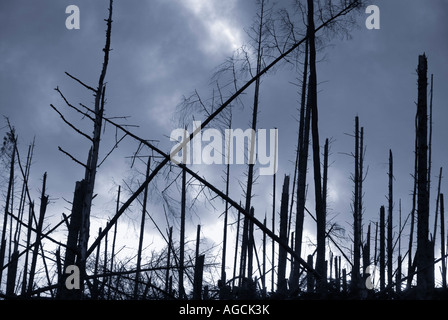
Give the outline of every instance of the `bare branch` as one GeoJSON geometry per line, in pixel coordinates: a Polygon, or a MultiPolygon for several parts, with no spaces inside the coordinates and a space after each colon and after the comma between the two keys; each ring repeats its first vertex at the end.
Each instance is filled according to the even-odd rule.
{"type": "Polygon", "coordinates": [[[59,88],[60,87],[55,88],[55,89],[61,96],[68,106],[72,108],[76,111],[80,113],[84,116],[88,117],[90,120],[95,121],[90,115],[84,112],[83,112],[68,102],[68,101],[62,93],[59,88]]]}
{"type": "Polygon", "coordinates": [[[98,93],[98,90],[95,89],[87,85],[77,78],[73,76],[67,72],[65,72],[66,76],[67,74],[68,76],[76,81],[86,88],[92,91],[96,94],[98,93]]]}
{"type": "Polygon", "coordinates": [[[63,121],[67,124],[73,129],[80,134],[88,139],[93,142],[93,138],[92,138],[78,129],[68,121],[65,118],[62,114],[62,113],[58,111],[56,107],[55,107],[51,104],[49,105],[59,114],[63,121]]]}
{"type": "Polygon", "coordinates": [[[70,154],[64,150],[59,146],[58,145],[58,150],[63,153],[65,154],[69,157],[75,162],[79,164],[85,168],[88,169],[88,167],[83,163],[75,158],[70,154]]]}

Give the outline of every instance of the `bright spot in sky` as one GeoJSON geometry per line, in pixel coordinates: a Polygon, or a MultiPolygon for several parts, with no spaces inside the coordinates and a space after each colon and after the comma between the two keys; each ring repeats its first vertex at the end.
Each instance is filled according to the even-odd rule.
{"type": "Polygon", "coordinates": [[[235,0],[231,0],[223,2],[219,1],[203,0],[185,0],[180,3],[193,13],[197,21],[201,22],[206,30],[208,31],[208,37],[203,40],[203,49],[207,54],[226,53],[231,52],[242,45],[241,30],[231,18],[233,9],[235,5],[235,0]]]}

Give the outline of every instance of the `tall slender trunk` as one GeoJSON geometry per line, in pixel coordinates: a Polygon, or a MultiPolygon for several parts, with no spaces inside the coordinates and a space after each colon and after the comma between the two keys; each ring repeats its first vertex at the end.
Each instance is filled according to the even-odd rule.
{"type": "MultiPolygon", "coordinates": [[[[229,204],[227,200],[226,199],[225,204],[224,220],[223,231],[223,247],[222,251],[221,274],[221,282],[224,288],[225,285],[226,279],[226,270],[225,272],[226,264],[227,241],[227,230],[228,218],[229,204]]],[[[229,195],[229,191],[230,169],[230,161],[228,161],[228,163],[226,167],[226,193],[227,197],[229,195]]],[[[229,128],[231,127],[231,123],[230,121],[229,128]]],[[[229,137],[229,141],[231,137],[231,135],[230,134],[229,137]]],[[[229,157],[230,156],[230,152],[228,152],[229,157]]],[[[226,147],[229,148],[230,144],[226,147]]],[[[230,143],[230,141],[227,142],[230,143]]]]}
{"type": "MultiPolygon", "coordinates": [[[[15,152],[16,148],[16,141],[14,141],[14,145],[11,157],[10,168],[10,173],[7,192],[5,208],[3,224],[2,232],[2,236],[0,246],[0,285],[1,283],[3,271],[4,261],[6,250],[6,231],[8,219],[9,209],[10,200],[12,196],[12,187],[14,179],[15,152]]],[[[14,136],[13,132],[10,133],[14,136]]]]}
{"type": "Polygon", "coordinates": [[[447,274],[446,261],[445,252],[446,254],[445,247],[445,230],[444,209],[444,195],[440,193],[440,214],[441,234],[441,248],[442,268],[442,286],[445,290],[447,287],[447,280],[446,278],[447,274]]]}
{"type": "MultiPolygon", "coordinates": [[[[25,254],[25,258],[23,274],[22,286],[21,291],[21,295],[25,297],[27,289],[28,272],[29,254],[29,249],[25,254]]],[[[27,236],[26,245],[27,249],[30,245],[31,239],[31,235],[32,229],[31,231],[32,219],[32,215],[34,204],[35,203],[30,203],[29,206],[28,222],[29,226],[27,229],[27,236]]]]}
{"type": "MultiPolygon", "coordinates": [[[[248,224],[248,253],[247,268],[248,274],[247,276],[251,284],[252,281],[253,267],[254,242],[254,237],[253,233],[254,229],[254,225],[252,221],[249,221],[248,224]]],[[[250,214],[253,218],[254,216],[254,209],[252,206],[250,210],[250,214]]]]}
{"type": "MultiPolygon", "coordinates": [[[[252,115],[252,135],[250,139],[249,158],[248,172],[247,176],[246,195],[245,209],[249,213],[251,206],[252,190],[253,186],[254,174],[255,150],[255,134],[257,127],[257,121],[259,101],[260,77],[258,77],[255,82],[254,101],[252,115]]],[[[245,277],[247,264],[248,246],[250,241],[249,238],[249,219],[245,216],[243,226],[243,240],[240,264],[240,281],[245,277]]],[[[257,65],[256,70],[257,74],[261,72],[262,58],[262,37],[265,1],[261,0],[261,5],[259,18],[260,20],[258,32],[257,46],[257,65]]]]}
{"type": "MultiPolygon", "coordinates": [[[[280,234],[279,234],[281,242],[287,243],[287,229],[288,215],[289,181],[290,179],[288,175],[285,175],[282,192],[281,204],[280,217],[280,234]]],[[[287,254],[286,250],[282,247],[279,248],[278,273],[278,281],[277,279],[278,292],[281,294],[286,294],[287,285],[286,278],[286,266],[287,254]]]]}
{"type": "Polygon", "coordinates": [[[94,188],[96,176],[101,136],[102,125],[105,101],[105,90],[106,92],[105,80],[109,59],[111,36],[113,0],[110,0],[109,5],[109,14],[108,19],[104,20],[107,22],[106,39],[105,47],[103,48],[104,56],[101,73],[99,79],[97,88],[95,92],[94,112],[95,112],[93,136],[93,142],[90,150],[85,172],[86,190],[83,202],[81,220],[81,226],[79,234],[79,261],[78,265],[80,269],[81,283],[81,291],[83,294],[84,283],[86,275],[86,265],[90,225],[90,215],[93,197],[94,197],[94,188]]]}
{"type": "Polygon", "coordinates": [[[232,284],[233,282],[233,288],[235,285],[236,272],[237,266],[238,248],[239,239],[240,227],[241,213],[242,212],[238,211],[237,224],[236,232],[235,249],[234,258],[233,275],[233,279],[232,284]]]}
{"type": "Polygon", "coordinates": [[[367,269],[371,264],[370,255],[370,249],[371,243],[370,245],[371,231],[371,226],[369,222],[366,239],[366,242],[363,249],[363,256],[362,254],[363,260],[363,269],[364,277],[366,277],[367,269]]]}
{"type": "Polygon", "coordinates": [[[361,240],[360,217],[361,213],[359,211],[360,207],[359,202],[360,202],[359,195],[359,186],[360,176],[359,171],[360,167],[359,154],[359,119],[357,115],[355,118],[355,161],[354,184],[354,193],[353,216],[353,231],[354,235],[353,246],[353,263],[351,288],[354,293],[357,294],[360,284],[360,276],[361,240]]]}
{"type": "Polygon", "coordinates": [[[328,137],[325,142],[324,149],[324,158],[323,171],[322,192],[323,209],[326,216],[327,208],[327,194],[328,174],[328,166],[329,146],[329,142],[328,137]]]}
{"type": "Polygon", "coordinates": [[[386,282],[385,275],[386,264],[385,261],[385,237],[386,239],[385,232],[385,210],[384,206],[381,206],[380,211],[380,252],[379,256],[380,264],[380,291],[384,291],[386,282]]]}
{"type": "Polygon", "coordinates": [[[184,285],[184,264],[185,230],[185,220],[186,198],[186,172],[183,168],[182,173],[182,183],[181,206],[181,213],[180,236],[180,242],[179,265],[179,272],[178,270],[179,277],[178,290],[180,299],[184,299],[185,294],[184,285]]]}
{"type": "MultiPolygon", "coordinates": [[[[166,293],[170,293],[169,283],[170,273],[171,260],[172,240],[172,233],[173,229],[171,226],[169,229],[169,236],[167,254],[167,266],[165,276],[165,291],[166,293]]],[[[165,297],[168,298],[168,296],[165,297]]]]}
{"type": "MultiPolygon", "coordinates": [[[[114,233],[112,243],[111,256],[110,261],[111,259],[110,266],[110,272],[113,272],[114,265],[115,251],[116,240],[117,230],[117,223],[115,223],[114,228],[114,233]]],[[[121,186],[118,186],[118,191],[116,203],[116,212],[118,212],[120,204],[120,200],[121,186]]],[[[109,283],[108,288],[108,292],[107,296],[109,300],[111,298],[110,293],[111,293],[112,281],[112,277],[110,277],[108,283],[109,283]]]]}
{"type": "MultiPolygon", "coordinates": [[[[274,273],[275,267],[275,241],[276,240],[272,239],[271,262],[271,292],[274,292],[275,276],[275,271],[274,273]]],[[[275,207],[276,201],[276,173],[274,173],[273,176],[273,194],[272,223],[272,231],[275,235],[275,211],[276,205],[275,207]]]]}
{"type": "MultiPolygon", "coordinates": [[[[263,252],[262,261],[262,274],[261,278],[262,286],[262,297],[265,298],[266,298],[266,254],[267,256],[266,247],[266,235],[267,234],[263,233],[262,252],[263,252]]],[[[266,228],[266,215],[263,222],[263,224],[266,228]]]]}
{"type": "Polygon", "coordinates": [[[388,211],[387,234],[387,259],[388,281],[388,286],[391,286],[393,282],[393,238],[392,240],[393,234],[393,157],[391,149],[389,155],[389,170],[388,177],[389,175],[389,180],[388,211]]]}
{"type": "Polygon", "coordinates": [[[433,262],[431,259],[433,249],[431,241],[428,240],[429,224],[429,203],[427,171],[427,157],[428,153],[427,132],[427,59],[425,55],[420,55],[418,67],[418,102],[417,106],[418,126],[417,134],[418,144],[418,156],[417,187],[418,191],[417,206],[418,219],[417,220],[417,250],[416,255],[417,272],[417,281],[419,298],[425,298],[429,297],[434,286],[433,272],[431,272],[433,262]]]}
{"type": "Polygon", "coordinates": [[[314,5],[313,1],[308,0],[308,34],[310,54],[310,70],[308,96],[308,107],[311,108],[311,115],[312,121],[311,123],[313,155],[313,164],[315,195],[315,201],[317,225],[317,246],[316,271],[321,277],[317,282],[317,291],[323,295],[326,293],[326,266],[325,257],[326,215],[323,207],[322,194],[322,183],[320,157],[320,147],[319,142],[318,119],[317,94],[316,50],[315,45],[314,5]]]}
{"type": "Polygon", "coordinates": [[[434,244],[436,241],[437,230],[438,218],[439,209],[440,195],[441,186],[442,170],[442,166],[440,169],[438,184],[437,195],[436,202],[436,206],[434,222],[434,227],[433,238],[434,244]]]}
{"type": "MultiPolygon", "coordinates": [[[[415,139],[414,146],[415,149],[414,154],[414,167],[413,182],[414,182],[412,199],[411,220],[409,240],[408,253],[408,269],[407,273],[408,275],[406,289],[410,289],[411,287],[415,268],[414,267],[415,265],[413,261],[413,239],[415,224],[416,201],[417,193],[417,178],[418,156],[418,144],[417,133],[415,139]]],[[[418,124],[418,117],[416,113],[415,122],[415,128],[417,132],[418,124]]]]}
{"type": "MultiPolygon", "coordinates": [[[[97,300],[99,296],[98,278],[97,276],[98,274],[98,270],[100,251],[100,245],[98,245],[95,259],[94,271],[93,288],[91,291],[91,296],[92,300],[97,300]]],[[[102,228],[100,227],[98,231],[98,234],[101,234],[102,228]]]]}
{"type": "MultiPolygon", "coordinates": [[[[306,192],[306,180],[308,159],[309,139],[311,113],[310,108],[307,108],[306,103],[307,80],[308,76],[308,41],[306,41],[305,52],[304,70],[303,73],[301,99],[300,116],[298,142],[298,151],[297,155],[298,159],[297,192],[296,214],[295,235],[295,243],[294,247],[297,254],[299,257],[301,254],[304,217],[305,212],[306,192]]],[[[293,292],[298,288],[299,283],[300,265],[297,261],[293,260],[293,268],[290,282],[292,287],[293,292]]]]}
{"type": "MultiPolygon", "coordinates": [[[[139,241],[137,255],[136,272],[135,277],[134,290],[133,295],[134,293],[134,299],[138,299],[139,284],[140,278],[141,261],[142,257],[143,241],[144,235],[145,221],[148,193],[148,186],[145,187],[144,194],[143,205],[142,212],[140,230],[139,241]]],[[[145,179],[147,179],[149,175],[151,163],[151,157],[149,157],[148,160],[146,171],[145,179]]]]}
{"type": "MultiPolygon", "coordinates": [[[[429,130],[428,151],[428,174],[427,181],[428,187],[427,185],[428,191],[428,213],[430,209],[430,198],[431,192],[430,194],[431,186],[431,178],[432,156],[432,116],[433,112],[432,112],[433,90],[433,74],[431,74],[430,93],[429,114],[429,130]]],[[[437,233],[434,233],[434,237],[433,241],[435,242],[435,234],[437,233]]]]}
{"type": "Polygon", "coordinates": [[[30,270],[30,276],[29,280],[27,294],[29,298],[33,289],[35,272],[36,268],[38,253],[39,248],[41,241],[41,236],[44,218],[48,202],[48,196],[45,195],[46,189],[46,185],[47,173],[44,173],[43,178],[43,182],[41,196],[41,201],[39,217],[38,222],[36,229],[36,238],[35,245],[33,251],[32,260],[30,270]]]}

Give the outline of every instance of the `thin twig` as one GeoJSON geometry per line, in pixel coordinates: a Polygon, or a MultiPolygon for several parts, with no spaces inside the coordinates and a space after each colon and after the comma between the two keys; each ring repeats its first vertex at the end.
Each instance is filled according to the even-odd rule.
{"type": "Polygon", "coordinates": [[[67,121],[59,110],[51,104],[49,105],[59,114],[63,121],[67,124],[77,132],[82,135],[88,139],[93,142],[93,138],[92,138],[78,129],[68,121],[67,121]]]}
{"type": "Polygon", "coordinates": [[[98,90],[95,89],[82,82],[82,81],[68,73],[69,72],[65,72],[65,74],[69,76],[69,77],[73,79],[82,85],[86,88],[92,91],[96,94],[98,93],[98,90]]]}
{"type": "Polygon", "coordinates": [[[58,150],[65,154],[69,157],[75,162],[79,164],[88,170],[90,169],[83,163],[75,158],[67,152],[64,150],[59,146],[58,145],[58,150]]]}

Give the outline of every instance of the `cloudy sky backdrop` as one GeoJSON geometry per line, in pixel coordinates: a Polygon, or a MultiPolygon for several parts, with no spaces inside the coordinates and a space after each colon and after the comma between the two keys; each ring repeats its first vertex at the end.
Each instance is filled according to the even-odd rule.
{"type": "MultiPolygon", "coordinates": [[[[332,140],[329,175],[329,217],[351,232],[351,215],[353,159],[346,155],[354,149],[353,133],[355,115],[360,117],[360,125],[364,127],[366,152],[365,165],[369,167],[364,186],[364,221],[378,221],[380,205],[387,205],[388,162],[389,148],[394,152],[395,224],[398,224],[398,200],[402,201],[403,222],[410,211],[413,164],[415,103],[417,99],[417,56],[425,52],[428,57],[428,77],[434,73],[432,187],[431,212],[434,217],[436,180],[440,167],[446,167],[448,159],[448,89],[448,47],[447,2],[443,0],[372,0],[381,10],[381,30],[369,30],[363,25],[368,14],[357,14],[358,26],[351,31],[351,38],[336,37],[319,53],[318,76],[319,88],[318,104],[321,145],[326,137],[332,140]]],[[[94,99],[90,93],[65,75],[65,70],[93,87],[97,84],[102,64],[108,1],[64,0],[19,1],[5,0],[0,2],[0,114],[8,118],[17,131],[22,160],[26,155],[27,145],[36,137],[36,144],[31,173],[30,186],[37,202],[43,173],[48,172],[47,192],[51,199],[48,224],[55,224],[61,217],[61,212],[69,213],[69,204],[63,199],[72,200],[75,182],[83,177],[83,169],[58,150],[58,145],[83,161],[87,158],[88,141],[69,128],[49,106],[54,104],[72,122],[88,133],[92,132],[91,124],[66,106],[54,88],[58,87],[73,104],[83,103],[92,106],[94,99]],[[73,3],[80,8],[80,30],[67,30],[65,8],[73,3]]],[[[130,1],[116,0],[114,6],[110,62],[107,77],[107,94],[106,117],[129,116],[123,123],[138,125],[130,129],[142,138],[157,140],[162,150],[169,152],[172,145],[167,137],[178,124],[177,105],[195,90],[205,97],[210,95],[210,80],[217,67],[249,40],[247,33],[258,11],[255,0],[164,0],[130,1]]],[[[286,64],[262,78],[258,128],[279,128],[279,170],[277,176],[277,199],[279,199],[284,174],[292,175],[295,156],[299,94],[296,86],[299,70],[286,64]]],[[[134,182],[134,190],[142,177],[134,169],[144,172],[141,162],[130,170],[131,158],[139,145],[127,137],[99,169],[95,189],[98,194],[92,214],[92,234],[113,215],[117,186],[124,185],[123,180],[134,182]]],[[[221,245],[223,202],[214,200],[214,207],[199,201],[189,214],[187,239],[194,240],[195,226],[201,223],[203,243],[221,245]]],[[[260,177],[254,191],[255,214],[261,221],[266,213],[271,220],[272,204],[272,177],[260,177]]],[[[136,203],[119,225],[122,244],[135,250],[140,208],[136,203]]],[[[149,210],[162,229],[167,227],[160,191],[172,182],[161,178],[151,190],[149,210]]],[[[246,91],[244,107],[234,108],[233,116],[239,128],[250,127],[252,86],[246,91]]],[[[196,166],[196,170],[224,191],[223,166],[196,166]]],[[[245,166],[234,166],[231,183],[231,196],[238,201],[243,199],[239,182],[245,183],[245,166]]],[[[100,151],[101,160],[114,145],[115,130],[107,125],[100,151]]],[[[150,250],[161,243],[154,225],[148,222],[145,243],[150,250]]],[[[313,240],[316,225],[306,216],[305,235],[313,240]]],[[[178,226],[175,203],[171,214],[165,205],[171,225],[178,226]]],[[[313,211],[313,187],[310,183],[307,206],[313,211]]],[[[276,6],[290,8],[292,1],[282,0],[276,6]]],[[[178,189],[171,187],[170,196],[180,200],[178,189]]],[[[0,119],[1,135],[6,133],[6,120],[0,119]]],[[[198,189],[192,186],[189,195],[191,201],[198,189]]],[[[7,171],[2,169],[2,181],[6,181],[7,171]]],[[[233,211],[230,219],[234,222],[237,214],[233,211]]],[[[442,180],[442,192],[447,183],[442,180]]],[[[174,169],[171,179],[179,172],[174,169]]],[[[314,249],[306,246],[307,253],[314,249]]],[[[312,180],[311,170],[307,181],[312,180]]]]}

